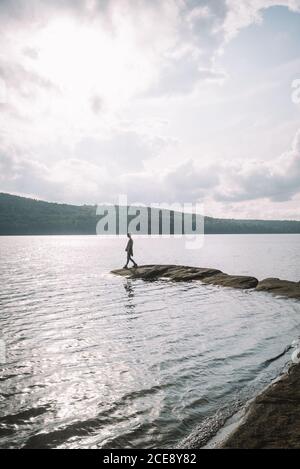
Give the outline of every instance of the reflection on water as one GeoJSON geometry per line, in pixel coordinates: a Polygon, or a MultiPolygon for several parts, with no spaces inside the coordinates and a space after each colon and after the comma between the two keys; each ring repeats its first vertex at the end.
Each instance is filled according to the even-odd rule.
{"type": "Polygon", "coordinates": [[[134,285],[132,281],[133,280],[129,280],[125,279],[124,284],[124,288],[127,293],[128,297],[128,301],[126,302],[125,307],[128,311],[128,312],[132,312],[133,311],[135,307],[134,298],[135,297],[134,292],[134,285]]]}
{"type": "MultiPolygon", "coordinates": [[[[198,433],[204,431],[204,423],[208,421],[212,425],[276,376],[290,358],[290,352],[282,355],[283,350],[300,335],[299,303],[252,291],[244,292],[204,285],[199,282],[177,283],[166,281],[146,282],[115,277],[108,273],[113,268],[123,264],[123,241],[112,241],[91,237],[29,237],[27,238],[0,238],[0,317],[1,337],[6,340],[7,362],[1,366],[0,387],[0,447],[94,447],[105,448],[122,447],[165,447],[178,445],[198,428],[198,433]]],[[[181,240],[140,240],[136,242],[136,256],[140,263],[166,262],[216,267],[231,273],[250,273],[259,277],[272,275],[299,280],[299,236],[283,237],[271,236],[212,236],[201,252],[185,251],[181,240]]]]}

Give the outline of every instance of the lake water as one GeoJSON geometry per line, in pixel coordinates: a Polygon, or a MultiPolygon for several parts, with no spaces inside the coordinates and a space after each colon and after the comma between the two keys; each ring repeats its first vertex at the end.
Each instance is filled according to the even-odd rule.
{"type": "MultiPolygon", "coordinates": [[[[59,448],[161,448],[202,445],[225,418],[282,372],[290,360],[291,350],[276,360],[272,360],[300,336],[300,305],[297,301],[278,298],[266,293],[236,290],[204,285],[200,281],[177,283],[166,281],[147,282],[116,277],[108,272],[124,264],[124,239],[112,240],[86,236],[68,237],[0,237],[0,338],[6,346],[6,362],[0,365],[0,448],[38,447],[59,448]]],[[[203,248],[197,251],[187,250],[182,240],[154,239],[135,239],[135,255],[138,263],[171,263],[218,268],[228,273],[254,275],[260,279],[271,276],[300,281],[300,235],[212,235],[206,237],[203,248]]]]}

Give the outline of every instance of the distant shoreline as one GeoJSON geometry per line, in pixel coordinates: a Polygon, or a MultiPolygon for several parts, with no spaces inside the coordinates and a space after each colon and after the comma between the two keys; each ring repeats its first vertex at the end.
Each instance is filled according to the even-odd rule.
{"type": "MultiPolygon", "coordinates": [[[[96,205],[85,205],[79,206],[46,202],[7,194],[0,193],[0,236],[55,236],[96,235],[96,226],[105,215],[96,215],[96,205]]],[[[154,236],[164,235],[162,219],[169,219],[170,235],[195,234],[195,227],[204,223],[204,234],[269,234],[300,234],[300,220],[260,220],[215,218],[193,214],[193,220],[190,226],[181,223],[186,214],[170,210],[160,209],[148,209],[138,221],[145,228],[143,233],[154,236]],[[151,216],[155,213],[158,218],[157,226],[152,225],[151,216]]],[[[137,215],[127,215],[127,223],[136,219],[137,215]]],[[[120,226],[116,225],[116,234],[126,234],[118,232],[120,226]]],[[[127,207],[116,207],[117,212],[127,207]]],[[[139,237],[139,232],[134,234],[139,237]]],[[[140,207],[136,207],[137,212],[140,207]]]]}

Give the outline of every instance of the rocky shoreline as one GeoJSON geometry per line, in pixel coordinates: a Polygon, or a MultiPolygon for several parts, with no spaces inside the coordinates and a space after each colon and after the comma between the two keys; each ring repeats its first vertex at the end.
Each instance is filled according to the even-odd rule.
{"type": "Polygon", "coordinates": [[[210,268],[203,268],[175,265],[143,265],[136,268],[112,270],[113,274],[135,279],[152,280],[158,280],[162,278],[167,278],[174,281],[185,281],[198,280],[205,284],[215,285],[240,289],[254,289],[257,291],[269,292],[275,295],[300,300],[300,282],[295,282],[273,278],[268,278],[261,281],[251,276],[246,276],[230,275],[216,269],[210,268]]]}
{"type": "Polygon", "coordinates": [[[233,431],[222,440],[211,446],[220,449],[273,449],[277,448],[284,449],[293,449],[300,448],[300,364],[290,366],[288,372],[271,384],[265,390],[249,403],[244,412],[244,415],[233,431]]]}

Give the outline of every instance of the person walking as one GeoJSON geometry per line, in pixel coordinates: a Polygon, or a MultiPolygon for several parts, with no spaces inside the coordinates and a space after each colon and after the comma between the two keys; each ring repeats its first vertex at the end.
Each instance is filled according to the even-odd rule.
{"type": "Polygon", "coordinates": [[[127,261],[124,267],[126,269],[128,268],[128,264],[130,260],[133,264],[135,268],[139,266],[137,264],[133,259],[133,240],[130,233],[127,233],[127,237],[129,238],[125,250],[127,253],[127,261]]]}

